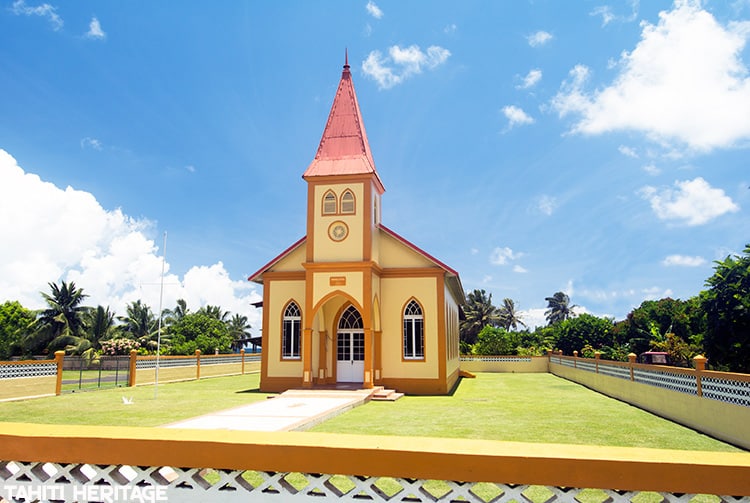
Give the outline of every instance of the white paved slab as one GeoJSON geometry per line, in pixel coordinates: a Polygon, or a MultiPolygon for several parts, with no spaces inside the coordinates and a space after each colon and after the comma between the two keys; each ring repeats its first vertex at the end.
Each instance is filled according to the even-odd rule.
{"type": "Polygon", "coordinates": [[[212,429],[258,431],[288,431],[305,429],[352,408],[366,403],[373,390],[328,390],[324,391],[302,390],[291,390],[274,398],[231,409],[221,411],[166,425],[167,428],[212,429]]]}

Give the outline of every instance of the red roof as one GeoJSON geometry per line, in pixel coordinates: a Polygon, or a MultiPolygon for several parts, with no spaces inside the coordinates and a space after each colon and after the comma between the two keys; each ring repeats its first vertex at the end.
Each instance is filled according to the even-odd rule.
{"type": "Polygon", "coordinates": [[[378,177],[363,122],[355,91],[347,58],[331,109],[315,158],[304,173],[303,177],[358,174],[373,174],[378,177]]]}

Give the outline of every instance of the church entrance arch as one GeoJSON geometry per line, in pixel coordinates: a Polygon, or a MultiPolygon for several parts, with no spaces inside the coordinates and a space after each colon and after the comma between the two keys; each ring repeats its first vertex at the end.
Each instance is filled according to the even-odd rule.
{"type": "Polygon", "coordinates": [[[365,349],[363,323],[360,313],[354,306],[350,305],[342,314],[337,327],[337,382],[354,382],[361,383],[364,379],[364,369],[365,349]]]}

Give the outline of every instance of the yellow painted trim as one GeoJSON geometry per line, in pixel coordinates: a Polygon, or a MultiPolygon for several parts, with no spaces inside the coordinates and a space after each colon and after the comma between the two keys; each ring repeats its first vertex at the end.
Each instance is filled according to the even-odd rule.
{"type": "Polygon", "coordinates": [[[445,296],[444,273],[437,278],[437,303],[436,301],[438,328],[437,338],[438,344],[438,379],[445,381],[447,372],[447,356],[446,352],[447,348],[446,335],[446,317],[445,319],[446,301],[445,296]]]}
{"type": "Polygon", "coordinates": [[[299,281],[305,279],[305,275],[304,271],[281,271],[275,272],[271,271],[263,274],[263,279],[278,281],[290,280],[299,281]]]}
{"type": "Polygon", "coordinates": [[[381,277],[385,279],[395,278],[436,277],[443,277],[445,273],[442,269],[426,267],[408,267],[406,268],[388,268],[382,269],[381,277]]]}
{"type": "Polygon", "coordinates": [[[164,466],[400,477],[404,478],[602,488],[664,492],[750,495],[750,453],[699,452],[634,448],[510,442],[444,438],[346,435],[325,433],[265,432],[260,436],[255,432],[213,430],[208,440],[205,431],[181,429],[64,425],[55,426],[19,423],[5,423],[0,434],[0,459],[63,463],[82,463],[107,465],[164,466]]]}

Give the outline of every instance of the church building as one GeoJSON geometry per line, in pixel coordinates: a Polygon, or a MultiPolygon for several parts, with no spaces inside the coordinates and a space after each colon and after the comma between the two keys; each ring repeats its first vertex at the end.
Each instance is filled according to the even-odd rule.
{"type": "MultiPolygon", "coordinates": [[[[280,392],[288,389],[356,383],[365,388],[381,386],[412,394],[446,394],[451,392],[459,377],[459,313],[464,301],[464,292],[457,272],[381,223],[381,201],[385,188],[376,170],[347,61],[342,74],[316,155],[302,176],[307,183],[306,235],[281,253],[248,279],[263,285],[262,358],[260,390],[264,392],[280,392]]],[[[425,224],[437,228],[439,224],[423,214],[425,224]]]]}

